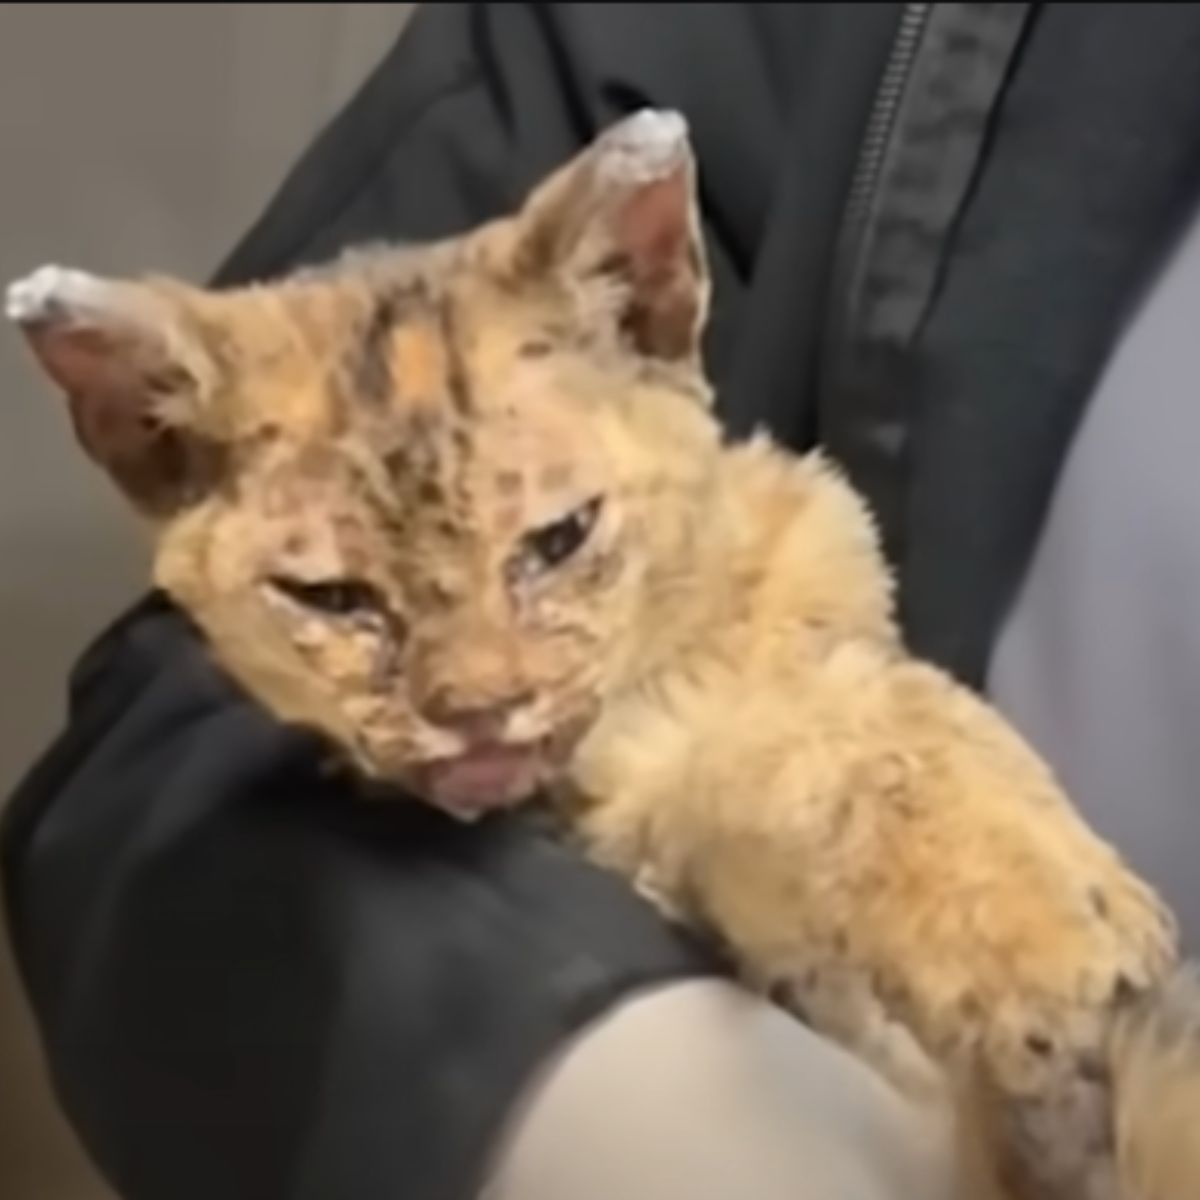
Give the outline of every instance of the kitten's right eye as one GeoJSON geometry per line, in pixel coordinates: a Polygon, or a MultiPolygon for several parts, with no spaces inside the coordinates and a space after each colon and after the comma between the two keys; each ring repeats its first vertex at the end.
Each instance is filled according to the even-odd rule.
{"type": "Polygon", "coordinates": [[[603,501],[603,497],[596,497],[559,520],[529,532],[524,539],[527,550],[534,556],[543,568],[552,569],[564,563],[576,553],[588,539],[598,519],[603,501]]]}
{"type": "Polygon", "coordinates": [[[271,586],[294,603],[324,615],[341,617],[378,611],[379,607],[375,591],[367,584],[354,580],[303,581],[285,576],[275,576],[270,579],[271,586]]]}

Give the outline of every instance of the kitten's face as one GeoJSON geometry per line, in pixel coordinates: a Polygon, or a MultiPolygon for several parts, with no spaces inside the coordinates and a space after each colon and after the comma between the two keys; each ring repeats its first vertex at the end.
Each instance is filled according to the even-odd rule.
{"type": "Polygon", "coordinates": [[[201,625],[228,670],[280,717],[316,727],[346,749],[360,766],[464,817],[524,798],[560,768],[608,695],[637,675],[639,622],[687,563],[716,446],[697,361],[706,286],[691,201],[691,166],[682,129],[670,117],[652,113],[626,121],[544,185],[515,217],[433,248],[375,253],[268,288],[216,294],[159,283],[117,284],[67,272],[41,271],[10,291],[10,312],[24,325],[43,365],[68,395],[81,442],[155,523],[157,580],[201,625]]]}
{"type": "MultiPolygon", "coordinates": [[[[494,804],[525,796],[562,762],[606,695],[626,675],[644,587],[654,584],[653,559],[676,552],[645,521],[645,505],[654,489],[692,500],[700,475],[648,457],[607,395],[615,388],[662,408],[665,401],[619,358],[555,341],[520,297],[500,298],[468,274],[441,293],[429,283],[374,351],[389,382],[376,398],[365,394],[345,360],[362,351],[361,321],[333,341],[315,387],[328,414],[313,432],[268,428],[238,467],[235,486],[165,526],[157,557],[159,581],[197,616],[228,666],[283,716],[323,727],[349,748],[361,764],[455,810],[494,804]]],[[[276,387],[267,374],[254,381],[258,404],[276,387]]],[[[685,419],[677,436],[696,438],[685,419]]]]}

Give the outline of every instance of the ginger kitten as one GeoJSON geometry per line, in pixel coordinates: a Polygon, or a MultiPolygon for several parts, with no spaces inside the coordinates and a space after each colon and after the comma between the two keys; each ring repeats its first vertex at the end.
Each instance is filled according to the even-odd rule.
{"type": "Polygon", "coordinates": [[[219,292],[162,279],[117,281],[46,267],[10,288],[7,305],[49,378],[65,393],[79,442],[151,523],[157,582],[199,623],[224,667],[279,718],[319,729],[362,770],[467,820],[549,790],[594,858],[625,873],[671,914],[719,933],[753,985],[783,986],[809,1021],[869,1059],[918,1102],[959,1103],[963,1145],[984,1139],[962,1200],[996,1189],[1029,1200],[1191,1200],[1200,1195],[1200,1162],[1189,1125],[1200,1118],[1200,998],[1177,968],[1173,922],[1151,890],[1083,823],[1043,764],[983,701],[906,653],[894,620],[890,581],[868,512],[840,474],[819,456],[793,457],[762,437],[728,446],[713,416],[699,349],[709,293],[686,126],[676,113],[645,111],[616,124],[535,190],[518,212],[441,244],[362,250],[271,284],[219,292]]]}

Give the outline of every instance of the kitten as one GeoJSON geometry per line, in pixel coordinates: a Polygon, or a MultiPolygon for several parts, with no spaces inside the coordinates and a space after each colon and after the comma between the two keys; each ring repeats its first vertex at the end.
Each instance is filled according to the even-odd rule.
{"type": "Polygon", "coordinates": [[[818,454],[795,458],[761,436],[728,446],[713,415],[699,348],[710,296],[687,129],[679,115],[645,110],[615,125],[537,188],[516,213],[435,245],[365,251],[266,285],[216,292],[161,278],[122,282],[46,267],[9,289],[8,307],[48,376],[67,397],[78,440],[152,524],[157,582],[198,622],[227,670],[279,718],[319,729],[360,768],[466,820],[552,790],[591,855],[628,876],[673,915],[719,933],[755,986],[784,986],[810,1023],[869,1059],[916,1100],[959,1103],[963,1142],[981,1135],[987,1154],[962,1193],[1106,1200],[1189,1200],[1200,1195],[1200,1161],[1189,1126],[1200,1113],[1200,997],[1176,968],[1174,923],[1157,898],[1079,818],[1046,768],[986,703],[905,652],[894,617],[891,583],[867,509],[841,475],[818,454]]]}

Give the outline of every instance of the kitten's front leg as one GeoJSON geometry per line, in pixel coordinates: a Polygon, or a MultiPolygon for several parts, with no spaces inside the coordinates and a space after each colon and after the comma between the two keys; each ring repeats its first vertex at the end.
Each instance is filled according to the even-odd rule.
{"type": "MultiPolygon", "coordinates": [[[[894,1017],[875,986],[878,977],[869,970],[856,968],[848,959],[846,940],[821,915],[822,907],[785,886],[788,898],[772,903],[774,868],[790,860],[792,871],[803,862],[804,854],[787,852],[786,839],[772,837],[775,853],[763,856],[751,882],[725,878],[740,900],[727,909],[720,903],[721,886],[696,875],[689,883],[682,848],[690,842],[683,832],[664,838],[661,820],[643,820],[652,811],[661,817],[665,807],[616,789],[608,801],[574,805],[570,823],[583,848],[594,861],[625,876],[669,918],[712,932],[727,948],[741,979],[865,1062],[914,1105],[937,1114],[952,1132],[956,1177],[954,1195],[962,1200],[1023,1200],[1000,1186],[992,1156],[992,1145],[970,1089],[961,1087],[920,1045],[909,1029],[894,1017]],[[755,901],[761,887],[763,906],[755,901]]],[[[733,870],[741,856],[735,850],[722,859],[733,870]]]]}
{"type": "Polygon", "coordinates": [[[871,972],[847,964],[832,954],[809,953],[805,962],[796,962],[783,978],[768,982],[757,979],[749,968],[744,971],[747,982],[776,997],[813,1029],[835,1041],[875,1069],[899,1091],[918,1103],[947,1103],[950,1081],[945,1070],[922,1048],[910,1030],[893,1017],[873,987],[871,972]]]}
{"type": "Polygon", "coordinates": [[[652,878],[654,892],[693,922],[716,931],[749,981],[764,988],[784,982],[810,1024],[863,1058],[920,1104],[945,1085],[938,1068],[955,1070],[954,1086],[971,1082],[990,1109],[992,1144],[1021,1200],[1109,1200],[1113,1195],[1110,1099],[1103,1066],[1107,1023],[1122,986],[1144,986],[1159,967],[1153,904],[1120,870],[1082,843],[1063,857],[1060,839],[1077,836],[1071,822],[1056,834],[1053,816],[1039,807],[1013,822],[1021,795],[942,803],[932,779],[897,795],[866,784],[890,780],[892,771],[847,768],[840,788],[828,770],[805,789],[806,767],[799,762],[775,773],[777,786],[738,792],[713,774],[713,790],[654,796],[614,787],[614,800],[593,806],[579,827],[591,854],[632,878],[652,878]],[[1000,802],[1009,817],[992,822],[1000,802]]]}
{"type": "MultiPolygon", "coordinates": [[[[662,838],[664,807],[655,804],[653,810],[632,791],[620,790],[602,800],[562,789],[559,801],[571,812],[571,826],[585,852],[595,862],[622,875],[669,920],[707,933],[726,946],[736,970],[747,985],[777,1001],[823,1035],[834,1040],[879,1071],[891,1084],[914,1099],[945,1097],[946,1075],[905,1027],[894,1019],[875,990],[872,971],[858,968],[846,961],[844,940],[794,908],[777,910],[778,919],[791,927],[776,939],[780,950],[757,953],[735,917],[725,913],[688,868],[684,848],[693,841],[683,832],[662,838]],[[793,936],[798,929],[808,930],[809,938],[793,936]]],[[[763,915],[772,924],[775,915],[763,915]]]]}

